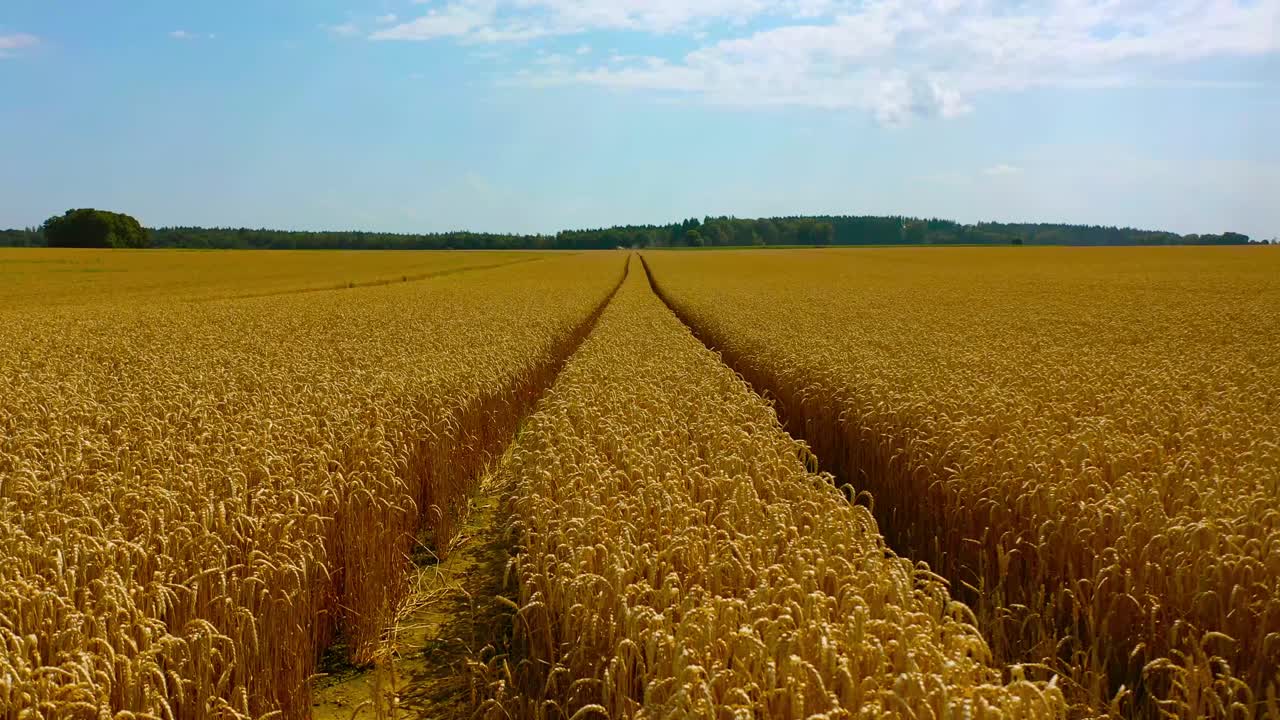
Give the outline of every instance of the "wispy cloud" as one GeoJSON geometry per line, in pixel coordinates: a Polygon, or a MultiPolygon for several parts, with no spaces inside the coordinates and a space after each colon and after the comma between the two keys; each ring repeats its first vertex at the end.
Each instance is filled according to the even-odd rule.
{"type": "Polygon", "coordinates": [[[205,39],[212,40],[218,37],[213,33],[197,33],[179,29],[168,33],[169,37],[176,40],[183,41],[201,40],[205,39]]]}
{"type": "Polygon", "coordinates": [[[326,26],[326,29],[333,35],[341,37],[354,37],[361,34],[360,28],[352,22],[347,22],[339,24],[326,26]]]}
{"type": "Polygon", "coordinates": [[[559,53],[551,53],[539,52],[533,62],[536,65],[546,67],[565,67],[571,65],[573,61],[572,57],[559,53]]]}
{"type": "MultiPolygon", "coordinates": [[[[474,42],[498,42],[559,35],[570,35],[601,30],[620,30],[662,34],[700,32],[699,28],[718,21],[731,21],[735,26],[759,15],[783,9],[787,15],[807,17],[811,14],[799,10],[828,4],[826,0],[644,0],[491,0],[453,0],[447,4],[428,10],[425,15],[373,33],[372,38],[382,40],[426,40],[444,37],[452,37],[474,42]]],[[[426,0],[414,0],[420,5],[426,0]]]]}
{"type": "Polygon", "coordinates": [[[398,15],[394,13],[389,13],[387,14],[381,15],[375,18],[375,23],[382,25],[391,24],[398,21],[398,15]]]}
{"type": "MultiPolygon", "coordinates": [[[[1129,0],[1049,0],[1032,3],[1008,3],[989,0],[612,0],[453,0],[372,34],[378,40],[435,40],[448,37],[464,43],[497,43],[608,30],[664,35],[678,33],[700,46],[685,54],[631,58],[621,63],[610,56],[579,67],[545,67],[520,77],[536,85],[579,84],[693,95],[714,103],[747,106],[788,105],[865,110],[886,125],[903,124],[920,117],[955,117],[970,112],[983,95],[1040,87],[1119,87],[1175,83],[1187,63],[1203,59],[1265,55],[1280,52],[1280,0],[1183,0],[1160,4],[1129,0]],[[757,30],[732,36],[732,30],[748,23],[757,30]],[[715,30],[720,39],[710,39],[706,31],[715,30]]],[[[1189,82],[1232,86],[1230,77],[1222,81],[1198,79],[1189,82]]]]}
{"type": "Polygon", "coordinates": [[[23,33],[17,33],[13,34],[0,34],[0,58],[10,57],[18,52],[34,47],[40,44],[40,39],[34,35],[23,33]]]}
{"type": "Polygon", "coordinates": [[[979,170],[950,170],[942,169],[915,176],[910,179],[916,181],[957,187],[966,186],[975,186],[975,184],[984,184],[984,179],[989,182],[1022,175],[1025,171],[1021,167],[1005,163],[999,163],[979,170]]]}
{"type": "Polygon", "coordinates": [[[984,175],[995,177],[1003,177],[1019,175],[1023,172],[1020,167],[1002,163],[986,168],[982,171],[984,175]]]}
{"type": "Polygon", "coordinates": [[[495,8],[493,3],[471,2],[456,2],[443,7],[430,10],[426,15],[373,33],[370,37],[377,40],[427,40],[443,37],[460,37],[484,31],[491,32],[499,32],[492,25],[495,19],[495,8]]]}

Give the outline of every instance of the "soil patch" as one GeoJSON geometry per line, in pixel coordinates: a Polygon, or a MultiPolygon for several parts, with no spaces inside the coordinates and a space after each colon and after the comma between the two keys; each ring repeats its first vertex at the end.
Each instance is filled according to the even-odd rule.
{"type": "Polygon", "coordinates": [[[329,674],[317,681],[313,695],[312,717],[316,720],[405,720],[470,717],[481,680],[469,668],[487,646],[501,647],[509,635],[512,607],[501,600],[507,568],[513,554],[514,539],[504,508],[505,489],[497,487],[495,474],[490,473],[469,503],[469,509],[462,528],[443,559],[430,552],[428,536],[423,536],[414,557],[415,589],[402,608],[396,626],[389,630],[380,661],[370,668],[328,667],[329,674]]]}

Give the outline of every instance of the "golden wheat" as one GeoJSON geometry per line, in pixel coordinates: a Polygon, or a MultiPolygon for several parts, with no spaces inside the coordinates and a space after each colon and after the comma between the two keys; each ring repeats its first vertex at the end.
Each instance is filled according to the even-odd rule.
{"type": "Polygon", "coordinates": [[[1017,677],[1005,685],[967,611],[934,575],[887,551],[868,510],[848,502],[827,477],[807,470],[808,451],[784,433],[770,407],[694,338],[653,294],[638,263],[633,263],[627,280],[526,426],[502,470],[516,489],[512,508],[522,548],[516,561],[520,587],[515,665],[494,681],[484,712],[490,717],[573,718],[1055,717],[1066,707],[1056,686],[1017,677]]]}
{"type": "Polygon", "coordinates": [[[879,523],[895,550],[928,563],[974,606],[998,659],[1048,664],[1070,681],[1067,693],[1093,712],[1191,717],[1280,717],[1280,360],[1280,255],[1250,249],[1014,249],[1010,248],[696,254],[646,253],[658,290],[683,317],[757,388],[775,398],[788,426],[858,490],[870,491],[879,523]]]}
{"type": "Polygon", "coordinates": [[[162,301],[176,299],[201,300],[270,295],[394,283],[551,257],[549,253],[526,251],[253,251],[179,251],[57,248],[0,248],[0,307],[68,305],[102,302],[116,304],[126,299],[150,298],[162,301]]]}
{"type": "Polygon", "coordinates": [[[202,303],[152,297],[77,305],[19,306],[0,315],[0,719],[258,717],[276,711],[298,718],[309,713],[308,686],[319,653],[339,629],[357,662],[368,658],[403,591],[406,556],[422,523],[432,526],[442,548],[471,482],[555,374],[621,276],[623,257],[611,253],[563,258],[381,287],[202,303]]]}

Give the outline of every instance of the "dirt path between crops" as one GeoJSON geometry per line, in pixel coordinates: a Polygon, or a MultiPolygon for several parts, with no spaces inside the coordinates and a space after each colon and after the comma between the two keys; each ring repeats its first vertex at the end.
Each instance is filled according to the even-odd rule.
{"type": "MultiPolygon", "coordinates": [[[[442,559],[427,549],[433,545],[427,533],[420,537],[414,561],[413,590],[403,606],[373,668],[356,668],[344,663],[346,649],[340,639],[330,647],[317,672],[323,675],[313,684],[312,713],[314,720],[428,720],[471,716],[478,703],[486,699],[484,683],[502,675],[516,605],[507,598],[516,594],[514,573],[510,588],[506,583],[516,541],[506,501],[514,492],[509,480],[503,486],[500,471],[519,439],[518,428],[501,459],[486,472],[475,495],[468,501],[468,511],[459,532],[442,559]]],[[[573,347],[561,360],[555,375],[577,351],[632,270],[634,256],[629,255],[621,279],[593,314],[573,347]]],[[[554,379],[538,391],[539,399],[554,385],[554,379]]],[[[536,411],[536,401],[528,410],[536,411]]]]}
{"type": "Polygon", "coordinates": [[[373,668],[327,667],[329,674],[317,682],[313,697],[312,715],[315,720],[409,720],[469,717],[473,708],[473,683],[478,676],[468,669],[468,663],[493,654],[487,646],[500,646],[509,633],[512,609],[500,600],[514,540],[504,508],[507,491],[496,484],[495,473],[489,473],[470,502],[470,511],[458,536],[443,560],[438,560],[422,543],[415,558],[415,589],[403,608],[393,636],[386,643],[384,659],[373,668]]]}

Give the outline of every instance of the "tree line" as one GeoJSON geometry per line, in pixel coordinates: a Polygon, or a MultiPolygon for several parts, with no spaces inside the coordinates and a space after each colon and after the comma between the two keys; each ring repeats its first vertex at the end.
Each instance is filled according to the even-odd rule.
{"type": "Polygon", "coordinates": [[[158,248],[416,250],[443,249],[592,249],[670,247],[907,245],[1232,245],[1249,243],[1249,236],[1237,233],[1194,235],[1108,226],[1041,223],[960,223],[952,220],[898,216],[797,216],[754,219],[708,217],[661,225],[633,225],[561,231],[553,235],[462,232],[407,234],[349,231],[313,232],[239,228],[167,227],[145,229],[127,216],[82,208],[50,219],[42,227],[0,231],[0,246],[55,246],[73,244],[92,247],[154,247],[158,248]]]}

